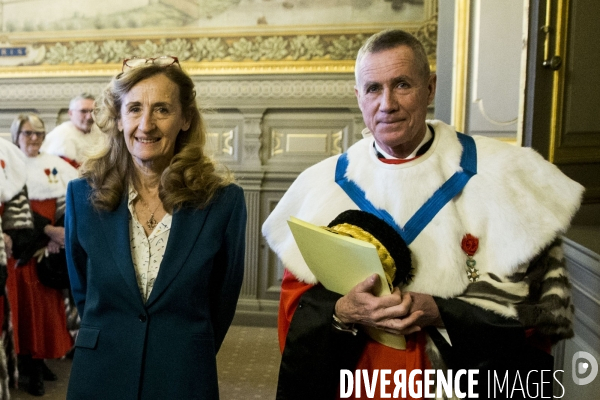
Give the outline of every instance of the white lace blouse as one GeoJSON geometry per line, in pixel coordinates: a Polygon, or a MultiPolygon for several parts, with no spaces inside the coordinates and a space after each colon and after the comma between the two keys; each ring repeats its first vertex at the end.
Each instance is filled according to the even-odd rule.
{"type": "Polygon", "coordinates": [[[130,188],[128,198],[128,208],[130,212],[129,221],[129,230],[131,254],[140,293],[144,302],[148,299],[159,271],[160,265],[164,256],[170,232],[172,221],[172,215],[167,213],[147,238],[143,227],[136,215],[133,204],[138,194],[134,188],[130,188]]]}

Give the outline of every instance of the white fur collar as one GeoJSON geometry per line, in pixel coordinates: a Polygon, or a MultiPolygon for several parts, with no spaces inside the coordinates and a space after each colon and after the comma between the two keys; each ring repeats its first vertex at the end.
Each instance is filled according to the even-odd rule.
{"type": "MultiPolygon", "coordinates": [[[[515,147],[486,137],[474,137],[477,146],[478,172],[467,184],[464,190],[442,209],[410,246],[416,277],[406,289],[441,296],[453,296],[462,292],[468,283],[465,268],[466,256],[459,245],[463,236],[469,233],[479,238],[479,249],[474,256],[479,272],[492,272],[504,276],[514,272],[519,265],[530,260],[566,228],[579,206],[583,188],[563,174],[531,149],[515,147]]],[[[401,227],[413,215],[438,187],[458,170],[462,148],[453,128],[439,121],[427,121],[436,131],[432,146],[424,155],[412,162],[396,165],[385,164],[379,161],[372,150],[373,138],[365,138],[348,149],[349,162],[347,176],[365,190],[368,199],[376,206],[387,210],[401,227]]],[[[326,225],[342,211],[358,208],[334,181],[334,173],[338,155],[325,160],[305,170],[292,185],[263,226],[263,232],[269,244],[290,271],[299,279],[308,283],[316,283],[316,279],[304,262],[285,222],[291,215],[319,225],[326,225]]]]}
{"type": "Polygon", "coordinates": [[[88,155],[94,153],[103,142],[103,136],[95,124],[90,132],[86,134],[81,131],[70,121],[66,121],[49,132],[41,147],[41,151],[73,160],[81,164],[86,159],[88,155]]]}
{"type": "Polygon", "coordinates": [[[0,138],[0,203],[4,203],[10,200],[20,192],[25,184],[27,175],[25,165],[25,157],[19,148],[6,140],[0,138]]]}
{"type": "Polygon", "coordinates": [[[37,157],[26,158],[27,170],[27,181],[28,195],[31,200],[43,200],[62,197],[66,194],[67,185],[69,181],[78,177],[78,171],[60,157],[41,152],[37,157]]]}

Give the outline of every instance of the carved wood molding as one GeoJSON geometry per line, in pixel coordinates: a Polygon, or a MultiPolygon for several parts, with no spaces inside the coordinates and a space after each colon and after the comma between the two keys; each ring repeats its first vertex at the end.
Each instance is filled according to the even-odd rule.
{"type": "MultiPolygon", "coordinates": [[[[354,80],[352,76],[341,79],[291,79],[263,80],[247,79],[225,80],[195,80],[198,99],[316,99],[329,99],[333,100],[346,99],[354,100],[354,80]]],[[[4,81],[0,87],[0,105],[9,107],[17,102],[43,102],[49,100],[67,100],[83,91],[98,95],[107,84],[107,80],[95,81],[75,82],[71,81],[41,82],[33,82],[29,83],[4,81]]]]}

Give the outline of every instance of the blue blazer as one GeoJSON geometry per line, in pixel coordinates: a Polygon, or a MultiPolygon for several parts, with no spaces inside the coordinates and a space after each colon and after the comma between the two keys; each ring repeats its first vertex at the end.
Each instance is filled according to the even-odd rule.
{"type": "Polygon", "coordinates": [[[67,207],[65,224],[67,259],[73,295],[81,318],[81,327],[77,338],[67,397],[71,399],[112,399],[127,400],[150,399],[219,399],[215,356],[233,318],[243,277],[246,217],[246,208],[242,189],[232,184],[220,190],[208,206],[201,210],[184,207],[173,214],[172,225],[164,257],[152,291],[146,303],[141,299],[131,258],[127,200],[123,200],[114,212],[99,212],[94,210],[89,200],[90,188],[85,179],[70,181],[67,192],[67,207]]]}

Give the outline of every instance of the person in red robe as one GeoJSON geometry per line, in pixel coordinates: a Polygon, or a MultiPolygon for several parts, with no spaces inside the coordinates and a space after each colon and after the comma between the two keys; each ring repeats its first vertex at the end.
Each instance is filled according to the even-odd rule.
{"type": "Polygon", "coordinates": [[[25,169],[25,157],[19,149],[7,140],[0,140],[0,231],[2,238],[0,242],[0,322],[1,326],[0,337],[1,341],[0,350],[0,400],[9,398],[9,386],[13,387],[18,380],[17,362],[14,345],[15,345],[12,325],[10,321],[10,307],[6,297],[6,282],[8,273],[7,260],[13,257],[18,258],[32,238],[33,232],[33,221],[27,196],[25,184],[27,176],[25,169]]]}
{"type": "Polygon", "coordinates": [[[30,243],[29,250],[18,259],[12,258],[8,260],[9,273],[7,283],[8,298],[11,305],[16,351],[20,359],[20,372],[29,377],[28,390],[30,394],[40,396],[45,393],[44,380],[57,380],[56,375],[44,364],[44,359],[61,358],[71,349],[73,342],[67,328],[63,291],[41,284],[37,270],[37,265],[46,255],[59,253],[64,247],[64,227],[56,225],[63,216],[65,209],[65,198],[67,183],[77,177],[77,170],[59,157],[40,152],[40,148],[45,136],[44,124],[36,114],[22,114],[13,121],[11,128],[12,139],[25,155],[28,193],[35,226],[39,239],[30,243]]]}

